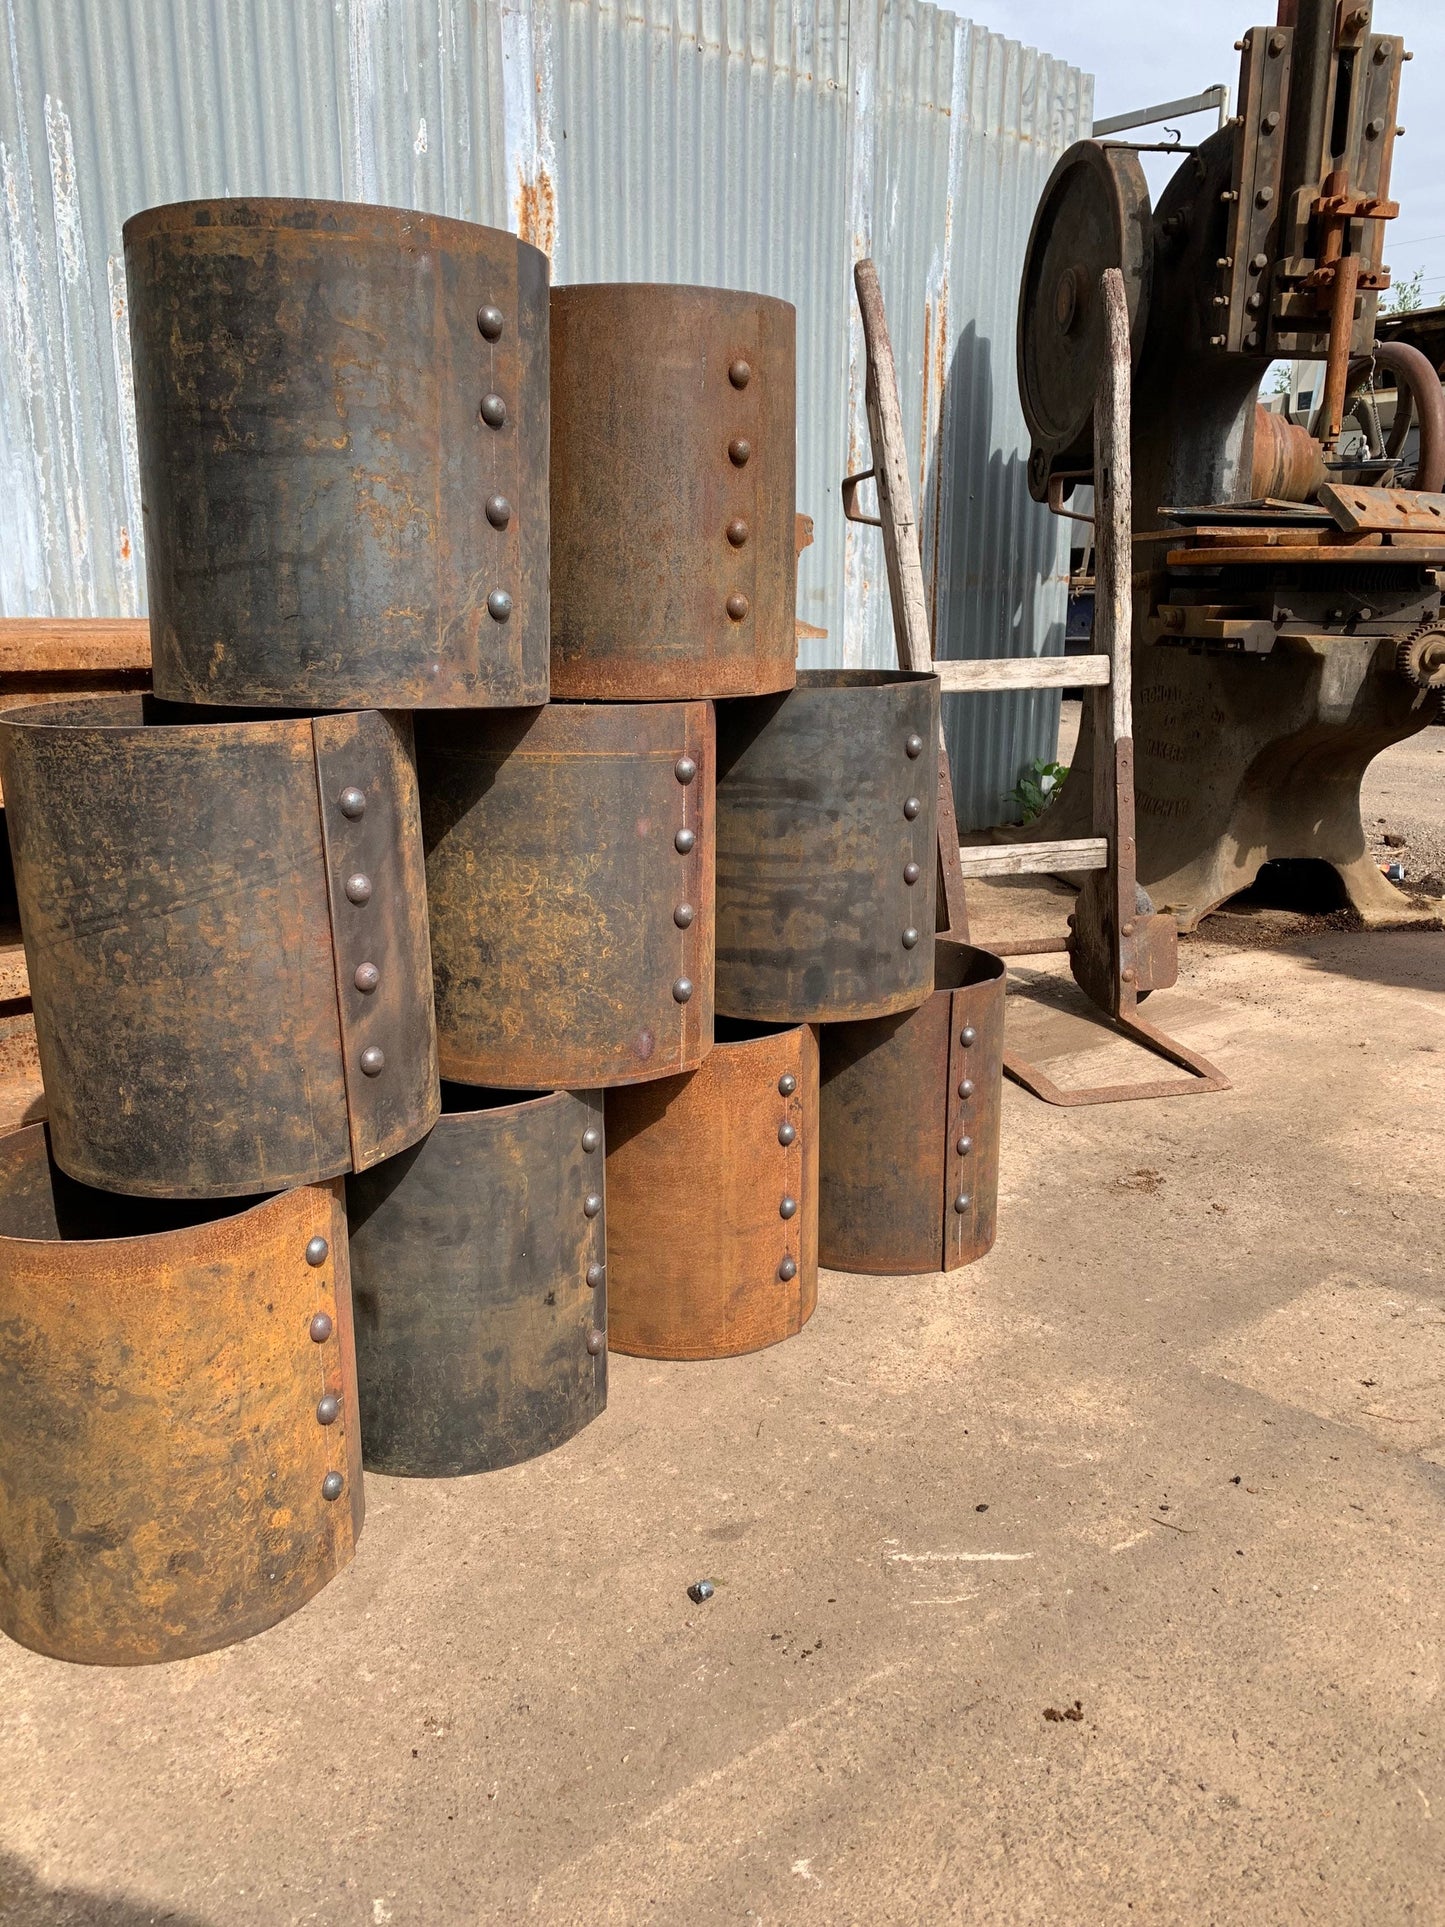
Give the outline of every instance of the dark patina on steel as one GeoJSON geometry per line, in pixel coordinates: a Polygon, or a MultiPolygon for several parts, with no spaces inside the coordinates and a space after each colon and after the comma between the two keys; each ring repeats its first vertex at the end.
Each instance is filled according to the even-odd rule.
{"type": "Polygon", "coordinates": [[[588,1089],[674,1074],[697,1065],[711,1044],[713,1003],[714,729],[711,704],[560,704],[513,714],[418,719],[418,759],[441,1070],[448,1079],[494,1087],[588,1089]]]}
{"type": "Polygon", "coordinates": [[[792,687],[796,664],[795,439],[795,309],[784,301],[748,293],[694,287],[598,284],[555,289],[552,296],[552,686],[554,695],[605,700],[741,696],[792,687]]]}
{"type": "Polygon", "coordinates": [[[440,1476],[479,1473],[536,1456],[565,1442],[605,1408],[606,1399],[606,1289],[603,1209],[603,1112],[600,1094],[558,1092],[533,1096],[446,1085],[442,1118],[424,1142],[347,1183],[363,1447],[366,1468],[391,1475],[440,1476]]]}
{"type": "Polygon", "coordinates": [[[718,713],[717,836],[717,1006],[731,1016],[778,1021],[843,1020],[885,1014],[919,1004],[933,988],[939,687],[935,676],[883,671],[803,671],[791,693],[725,704],[718,713]]]}
{"type": "Polygon", "coordinates": [[[701,1068],[689,1075],[607,1093],[608,1257],[611,1348],[625,1353],[673,1359],[716,1358],[760,1349],[799,1332],[816,1305],[818,1253],[818,1044],[811,1026],[779,1028],[719,1019],[716,1043],[701,1068]]]}
{"type": "Polygon", "coordinates": [[[150,698],[119,696],[26,706],[0,715],[0,771],[56,1162],[72,1177],[103,1189],[151,1197],[241,1197],[362,1169],[416,1141],[440,1114],[421,837],[409,718],[372,711],[320,717],[184,723],[150,698]]]}
{"type": "Polygon", "coordinates": [[[240,199],[171,204],[134,216],[124,228],[156,692],[171,700],[287,708],[510,706],[544,701],[548,693],[548,260],[510,233],[410,210],[306,200],[240,199]]]}
{"type": "Polygon", "coordinates": [[[821,1032],[821,1154],[819,1247],[825,1266],[863,1273],[915,1273],[958,1268],[985,1254],[993,1242],[996,1224],[1006,966],[999,958],[963,943],[937,939],[936,991],[918,1010],[878,1020],[824,1026],[821,1032]]]}
{"type": "Polygon", "coordinates": [[[0,1630],[31,1650],[74,1662],[119,1665],[178,1659],[213,1650],[265,1629],[299,1608],[349,1562],[363,1521],[363,1486],[343,1199],[339,1182],[306,1186],[214,1216],[196,1208],[104,1195],[68,1180],[49,1160],[43,1125],[0,1139],[0,1630]]]}

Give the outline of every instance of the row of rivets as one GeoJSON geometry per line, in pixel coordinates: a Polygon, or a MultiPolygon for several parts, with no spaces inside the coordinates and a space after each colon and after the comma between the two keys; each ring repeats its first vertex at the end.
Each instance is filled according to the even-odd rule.
{"type": "MultiPolygon", "coordinates": [[[[494,430],[499,430],[507,423],[508,413],[504,398],[495,392],[487,392],[479,405],[479,417],[484,424],[494,430]]],[[[484,339],[494,343],[502,337],[504,318],[501,309],[485,303],[477,311],[477,326],[484,339]]],[[[511,505],[503,495],[495,494],[485,502],[485,514],[490,524],[501,531],[508,527],[512,513],[511,505]]],[[[505,589],[494,589],[487,596],[487,611],[495,622],[504,623],[509,620],[514,606],[512,597],[505,589]]]]}
{"type": "MultiPolygon", "coordinates": [[[[344,889],[347,900],[357,907],[363,907],[370,903],[373,893],[372,881],[365,873],[355,872],[345,880],[344,889]]],[[[354,822],[364,816],[367,805],[364,792],[353,784],[342,789],[337,800],[341,813],[354,822]]],[[[377,989],[380,979],[379,971],[373,963],[364,962],[355,969],[353,979],[356,989],[363,994],[371,994],[377,989]]],[[[373,1045],[362,1050],[359,1061],[363,1074],[373,1078],[380,1075],[385,1066],[385,1055],[380,1047],[373,1045]]]]}
{"type": "MultiPolygon", "coordinates": [[[[320,1311],[312,1315],[308,1328],[308,1335],[313,1343],[324,1344],[333,1336],[335,1322],[327,1312],[320,1311]]],[[[326,1262],[330,1248],[327,1238],[317,1233],[306,1243],[304,1254],[307,1266],[318,1268],[326,1262]]],[[[321,1398],[316,1407],[317,1423],[329,1427],[339,1416],[340,1402],[338,1395],[327,1393],[321,1398]]],[[[324,1477],[321,1488],[323,1499],[333,1501],[340,1496],[344,1488],[343,1474],[330,1470],[324,1477]]]]}
{"type": "MultiPolygon", "coordinates": [[[[779,1123],[777,1134],[779,1144],[787,1150],[796,1142],[798,1134],[795,1126],[786,1119],[779,1123]]],[[[786,1284],[796,1277],[798,1268],[795,1258],[790,1254],[785,1254],[777,1269],[777,1277],[786,1284]]],[[[785,1099],[791,1097],[797,1089],[797,1078],[793,1072],[784,1072],[777,1079],[778,1094],[785,1099]]],[[[780,1217],[785,1221],[790,1220],[797,1211],[796,1201],[786,1193],[780,1200],[780,1217]]]]}
{"type": "MultiPolygon", "coordinates": [[[[692,756],[683,753],[674,764],[674,775],[677,782],[685,788],[693,784],[698,772],[698,764],[692,756]]],[[[695,848],[697,834],[692,830],[683,826],[674,835],[674,847],[679,854],[688,855],[695,848]]],[[[673,917],[676,927],[684,931],[691,926],[695,917],[694,906],[685,900],[675,906],[673,917]]],[[[684,975],[677,978],[672,985],[672,996],[677,1003],[685,1004],[692,998],[694,987],[692,981],[684,975]]]]}
{"type": "MultiPolygon", "coordinates": [[[[964,1024],[959,1034],[960,1045],[967,1049],[977,1042],[976,1028],[971,1024],[964,1024]]],[[[971,1195],[965,1191],[959,1191],[954,1200],[954,1211],[960,1215],[967,1212],[971,1204],[971,1195]]],[[[959,1156],[967,1156],[973,1148],[973,1140],[966,1132],[961,1134],[956,1143],[956,1150],[959,1156]]],[[[965,1077],[959,1082],[958,1093],[960,1098],[966,1100],[974,1094],[975,1086],[972,1079],[965,1077]]]]}
{"type": "MultiPolygon", "coordinates": [[[[727,595],[725,606],[729,620],[740,623],[749,615],[750,599],[740,591],[727,595]]],[[[736,550],[746,545],[750,533],[747,521],[739,516],[729,520],[725,532],[728,543],[736,550]]],[[[734,389],[740,391],[746,388],[752,376],[751,366],[745,359],[739,358],[730,363],[727,376],[734,389]]],[[[751,445],[745,438],[737,437],[729,440],[727,452],[732,465],[741,469],[751,457],[751,445]]]]}
{"type": "MultiPolygon", "coordinates": [[[[905,755],[911,760],[916,760],[924,750],[924,739],[916,731],[908,733],[904,742],[905,755]]],[[[910,923],[902,930],[901,937],[902,948],[911,951],[920,943],[921,931],[910,923]]],[[[904,819],[911,823],[917,819],[921,811],[921,800],[916,796],[908,795],[903,804],[904,819]]],[[[911,887],[918,882],[922,872],[919,862],[910,858],[904,865],[903,878],[906,885],[911,887]]]]}
{"type": "MultiPolygon", "coordinates": [[[[604,1330],[595,1325],[589,1329],[586,1340],[586,1350],[592,1358],[601,1355],[606,1350],[606,1335],[604,1330]]],[[[582,1131],[581,1144],[585,1153],[592,1155],[602,1148],[603,1140],[602,1131],[590,1124],[582,1131]]],[[[588,1266],[585,1275],[587,1285],[594,1290],[600,1289],[605,1282],[605,1263],[593,1260],[588,1266]]],[[[585,1218],[595,1221],[603,1209],[603,1199],[598,1193],[587,1193],[583,1207],[585,1218]]]]}

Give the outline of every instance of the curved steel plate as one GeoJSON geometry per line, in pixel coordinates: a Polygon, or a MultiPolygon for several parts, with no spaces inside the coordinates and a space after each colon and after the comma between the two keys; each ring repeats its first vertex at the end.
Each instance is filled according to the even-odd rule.
{"type": "Polygon", "coordinates": [[[502,231],[410,210],[300,200],[246,199],[177,203],[133,216],[124,229],[156,692],[171,700],[281,708],[509,706],[545,701],[548,693],[548,263],[543,253],[502,231]],[[490,595],[511,598],[504,620],[489,612],[490,595]]]}
{"type": "Polygon", "coordinates": [[[81,1183],[149,1197],[240,1196],[290,1187],[375,1162],[423,1134],[440,1113],[410,721],[369,711],[346,717],[168,723],[162,706],[122,696],[24,706],[0,716],[0,771],[56,1162],[81,1183]],[[375,992],[357,993],[355,970],[368,960],[379,970],[375,992]],[[343,789],[356,789],[364,807],[353,819],[339,807],[343,789]],[[382,1051],[379,1073],[365,1075],[365,1051],[382,1051]]]}
{"type": "Polygon", "coordinates": [[[891,1274],[952,1270],[982,1256],[993,1243],[996,1227],[1005,978],[1002,960],[965,944],[938,939],[935,993],[914,1012],[866,1022],[823,1026],[821,1033],[821,1095],[820,1250],[823,1264],[842,1270],[891,1274]]]}
{"type": "Polygon", "coordinates": [[[796,667],[795,434],[795,311],[789,303],[755,294],[693,287],[595,284],[556,289],[552,296],[552,685],[554,695],[609,700],[740,696],[792,687],[796,667]]]}
{"type": "Polygon", "coordinates": [[[815,1308],[818,1258],[818,1043],[810,1026],[768,1029],[720,1020],[718,1038],[701,1069],[687,1076],[607,1093],[609,1222],[609,1343],[620,1352],[674,1359],[715,1358],[759,1349],[797,1333],[815,1308]]]}
{"type": "Polygon", "coordinates": [[[113,1665],[177,1659],[212,1650],[260,1631],[298,1609],[350,1560],[363,1521],[363,1495],[344,1207],[339,1184],[310,1185],[208,1220],[197,1212],[108,1196],[73,1184],[48,1162],[44,1126],[32,1126],[0,1141],[0,1628],[21,1644],[59,1659],[113,1665]],[[322,1423],[322,1400],[337,1400],[337,1417],[322,1423]],[[342,1480],[337,1497],[326,1497],[328,1476],[342,1480]]]}
{"type": "Polygon", "coordinates": [[[418,756],[442,1075],[465,1083],[506,1088],[594,1088],[673,1074],[699,1063],[713,1040],[714,730],[711,704],[558,704],[509,716],[427,717],[418,722],[418,756]]]}
{"type": "Polygon", "coordinates": [[[528,1100],[449,1085],[446,1112],[424,1142],[347,1183],[363,1445],[367,1469],[392,1474],[435,1476],[479,1473],[532,1457],[563,1443],[602,1411],[606,1402],[606,1350],[589,1351],[589,1337],[605,1331],[605,1284],[589,1285],[589,1268],[604,1266],[604,1214],[586,1215],[587,1200],[604,1197],[601,1096],[558,1092],[528,1100]]]}
{"type": "Polygon", "coordinates": [[[932,991],[935,914],[939,683],[935,676],[869,671],[802,672],[792,693],[721,705],[718,715],[717,838],[717,1007],[731,1016],[778,1021],[839,1020],[884,1014],[918,1004],[932,991]]]}

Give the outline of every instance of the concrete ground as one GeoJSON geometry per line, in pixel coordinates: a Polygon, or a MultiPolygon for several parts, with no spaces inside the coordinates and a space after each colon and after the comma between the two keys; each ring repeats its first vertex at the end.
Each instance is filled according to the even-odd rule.
{"type": "MultiPolygon", "coordinates": [[[[1445,1598],[1445,1268],[1439,1138],[1445,1127],[1445,933],[1301,930],[1258,950],[1210,940],[1207,925],[1148,1014],[1215,1059],[1234,1085],[1221,1095],[1067,1112],[1006,1087],[1000,1237],[990,1257],[952,1277],[824,1277],[816,1317],[787,1345],[715,1366],[613,1359],[609,1411],[562,1451],[508,1472],[445,1484],[369,1479],[367,1526],[354,1564],[299,1616],[243,1646],[193,1662],[130,1672],[67,1668],[0,1642],[0,1921],[213,1927],[510,1922],[1187,1923],[1188,1927],[1445,1921],[1445,1735],[1440,1706],[1445,1598]],[[699,1607],[685,1588],[705,1575],[718,1590],[699,1607]]],[[[1017,973],[1010,1032],[1064,1083],[1152,1071],[1085,1021],[1054,958],[1017,973]]],[[[979,891],[980,935],[1063,914],[1068,900],[979,891]]]]}

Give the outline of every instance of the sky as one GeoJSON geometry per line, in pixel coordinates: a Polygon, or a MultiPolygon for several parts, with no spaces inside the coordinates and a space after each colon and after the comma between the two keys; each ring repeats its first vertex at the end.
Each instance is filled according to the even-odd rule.
{"type": "MultiPolygon", "coordinates": [[[[1240,58],[1232,46],[1249,26],[1273,23],[1274,0],[1053,0],[958,0],[956,10],[988,27],[1070,61],[1095,75],[1095,115],[1100,118],[1198,92],[1221,81],[1236,93],[1240,58]]],[[[1403,70],[1399,118],[1407,133],[1395,146],[1391,189],[1402,210],[1388,232],[1386,259],[1397,281],[1423,268],[1425,303],[1445,303],[1445,0],[1373,0],[1373,30],[1402,35],[1415,57],[1403,70]]],[[[1211,115],[1178,123],[1186,141],[1200,137],[1215,124],[1211,115]]],[[[1143,157],[1156,198],[1162,181],[1149,156],[1143,157]]],[[[1165,178],[1173,165],[1164,160],[1165,178]]]]}

